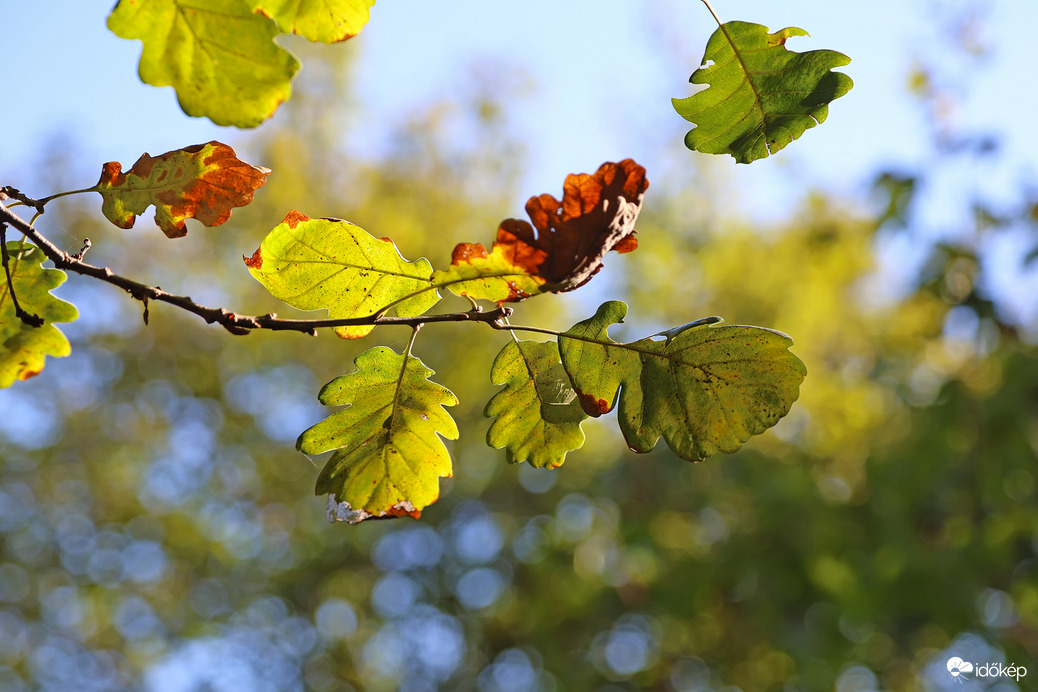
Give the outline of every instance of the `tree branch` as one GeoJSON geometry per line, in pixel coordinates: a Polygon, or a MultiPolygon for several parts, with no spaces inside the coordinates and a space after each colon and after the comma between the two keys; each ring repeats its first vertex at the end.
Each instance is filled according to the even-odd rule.
{"type": "Polygon", "coordinates": [[[40,327],[44,325],[44,320],[36,314],[30,313],[23,309],[18,301],[10,268],[10,259],[7,244],[6,234],[7,224],[0,220],[0,257],[2,257],[2,264],[5,275],[8,290],[16,315],[22,322],[31,327],[40,327]]]}
{"type": "Polygon", "coordinates": [[[36,209],[38,215],[44,212],[45,201],[36,200],[29,197],[15,188],[10,186],[4,186],[0,188],[0,203],[5,199],[13,199],[22,204],[36,209]]]}
{"type": "Polygon", "coordinates": [[[155,301],[167,303],[197,315],[210,324],[219,324],[233,334],[244,335],[254,330],[295,331],[316,336],[318,328],[369,325],[375,326],[392,325],[414,326],[428,323],[469,321],[482,322],[495,326],[502,323],[512,312],[512,308],[500,307],[484,313],[478,306],[466,312],[410,317],[393,317],[373,315],[357,318],[301,320],[279,318],[273,313],[261,316],[241,315],[223,308],[206,307],[195,302],[189,297],[176,295],[116,274],[106,267],[100,267],[84,262],[82,257],[90,243],[85,243],[83,251],[74,256],[60,249],[25,221],[0,204],[0,224],[7,224],[24,235],[41,249],[57,268],[88,276],[123,289],[145,305],[144,320],[148,321],[148,301],[155,301]]]}

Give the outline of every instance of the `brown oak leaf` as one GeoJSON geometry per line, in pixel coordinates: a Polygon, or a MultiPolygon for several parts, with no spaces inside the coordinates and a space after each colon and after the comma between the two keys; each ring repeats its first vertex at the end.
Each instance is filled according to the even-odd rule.
{"type": "Polygon", "coordinates": [[[611,250],[623,253],[636,249],[635,224],[648,183],[644,168],[629,158],[618,163],[606,162],[593,174],[567,175],[562,202],[547,193],[530,198],[525,207],[533,223],[517,219],[506,219],[500,224],[494,244],[489,252],[481,243],[460,243],[454,249],[449,269],[434,272],[433,284],[469,298],[495,301],[499,304],[518,301],[542,293],[571,291],[583,285],[600,270],[605,254],[611,250]]]}
{"type": "Polygon", "coordinates": [[[644,168],[630,158],[617,163],[609,162],[602,164],[595,174],[569,174],[565,180],[563,198],[561,202],[548,193],[530,198],[525,207],[533,223],[518,219],[507,219],[501,223],[495,242],[513,262],[546,281],[542,291],[558,292],[571,291],[588,282],[601,268],[605,254],[611,250],[623,253],[636,249],[635,224],[645,191],[649,185],[644,168]]]}

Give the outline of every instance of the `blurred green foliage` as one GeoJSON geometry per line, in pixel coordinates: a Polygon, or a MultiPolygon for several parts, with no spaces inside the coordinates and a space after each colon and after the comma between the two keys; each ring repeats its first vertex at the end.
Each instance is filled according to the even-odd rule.
{"type": "MultiPolygon", "coordinates": [[[[316,392],[375,342],[402,350],[410,330],[381,328],[364,343],[289,334],[231,335],[160,305],[144,328],[138,305],[108,286],[72,279],[60,295],[80,307],[82,318],[67,328],[74,352],[0,398],[0,690],[193,690],[786,690],[951,689],[947,658],[1033,664],[1038,656],[1038,467],[1038,359],[1033,345],[984,287],[989,271],[977,244],[992,229],[978,224],[945,244],[913,239],[911,192],[902,186],[870,211],[817,192],[791,221],[755,229],[695,193],[650,195],[639,227],[640,249],[610,263],[608,288],[638,308],[631,335],[713,314],[789,332],[810,373],[790,417],[736,454],[689,465],[661,447],[645,458],[626,452],[613,421],[588,421],[586,444],[558,471],[510,465],[484,442],[491,362],[509,337],[476,325],[428,325],[414,350],[462,400],[452,411],[464,435],[450,446],[456,471],[420,521],[392,520],[351,527],[324,522],[324,500],[311,494],[318,467],[292,449],[298,432],[322,418],[316,392]],[[902,290],[888,290],[878,247],[897,234],[923,245],[929,258],[902,290]]],[[[264,134],[262,151],[238,150],[243,158],[274,169],[267,186],[217,234],[198,228],[185,242],[110,232],[95,213],[67,203],[41,219],[42,228],[95,239],[91,259],[204,302],[255,313],[287,311],[249,278],[241,260],[292,207],[312,217],[340,216],[393,239],[405,255],[443,262],[454,242],[484,235],[513,210],[519,146],[503,134],[500,103],[478,91],[432,107],[403,128],[383,161],[356,161],[343,154],[333,102],[344,102],[345,67],[330,65],[312,93],[299,93],[264,134]]],[[[577,303],[543,298],[519,306],[521,321],[564,328],[591,312],[577,303]]]]}

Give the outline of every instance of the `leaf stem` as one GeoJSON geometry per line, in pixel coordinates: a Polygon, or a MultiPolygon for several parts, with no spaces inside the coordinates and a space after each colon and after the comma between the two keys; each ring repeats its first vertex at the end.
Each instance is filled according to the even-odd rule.
{"type": "Polygon", "coordinates": [[[710,12],[719,26],[723,26],[723,23],[719,17],[717,13],[711,4],[709,0],[701,0],[710,12]]]}
{"type": "MultiPolygon", "coordinates": [[[[658,352],[651,349],[637,346],[638,341],[644,341],[644,338],[634,342],[620,342],[610,341],[543,328],[508,324],[507,320],[500,320],[489,324],[495,329],[502,330],[519,330],[547,334],[555,336],[561,341],[563,338],[617,348],[658,357],[662,355],[658,352]]],[[[691,326],[701,326],[705,324],[712,324],[720,319],[711,317],[700,320],[678,329],[683,330],[691,326]]],[[[657,335],[665,334],[661,332],[657,335]]]]}
{"type": "Polygon", "coordinates": [[[408,363],[411,357],[413,347],[418,333],[424,325],[421,323],[413,325],[413,331],[403,355],[401,370],[396,384],[390,417],[385,425],[391,436],[395,425],[395,419],[399,408],[400,396],[406,374],[408,363]]]}
{"type": "Polygon", "coordinates": [[[45,212],[45,205],[49,202],[55,199],[66,196],[94,191],[98,191],[98,184],[91,187],[70,191],[60,192],[38,200],[29,197],[15,188],[8,186],[0,187],[0,199],[9,198],[16,200],[7,207],[27,206],[35,209],[36,211],[29,223],[32,227],[38,218],[45,212]]]}
{"type": "Polygon", "coordinates": [[[42,207],[52,200],[67,196],[97,191],[97,185],[89,187],[75,190],[60,192],[41,199],[37,201],[37,207],[42,214],[42,207]]]}
{"type": "Polygon", "coordinates": [[[424,325],[424,323],[418,323],[413,325],[413,331],[408,343],[406,349],[404,353],[405,358],[411,356],[412,350],[418,333],[424,325]]]}
{"type": "MultiPolygon", "coordinates": [[[[419,329],[426,324],[442,322],[482,322],[497,330],[516,331],[525,331],[620,348],[655,355],[652,351],[630,344],[591,338],[545,328],[510,324],[508,320],[513,311],[511,307],[500,307],[484,312],[479,305],[465,312],[399,317],[384,317],[385,308],[365,317],[303,320],[278,318],[275,314],[257,316],[238,314],[221,307],[210,307],[198,304],[189,297],[171,294],[160,289],[117,274],[107,267],[99,267],[83,261],[83,255],[90,245],[86,242],[79,254],[71,254],[60,249],[38,231],[4,206],[0,204],[0,226],[10,225],[39,247],[57,268],[79,273],[119,287],[147,306],[148,301],[162,302],[173,305],[201,317],[209,324],[218,323],[234,335],[244,335],[256,330],[294,331],[316,336],[318,329],[348,326],[410,326],[414,330],[407,348],[409,355],[419,329]]],[[[4,256],[6,268],[6,247],[4,243],[4,256]]]]}
{"type": "MultiPolygon", "coordinates": [[[[398,304],[429,291],[448,287],[454,284],[465,283],[473,280],[473,277],[463,277],[437,282],[433,279],[429,279],[430,285],[403,296],[380,308],[373,316],[381,317],[392,308],[398,304]]],[[[513,277],[520,278],[530,275],[523,273],[510,271],[508,272],[490,273],[482,275],[479,278],[483,279],[488,278],[500,278],[513,277]]],[[[475,309],[478,305],[477,301],[467,295],[462,294],[464,298],[468,299],[475,309]]]]}
{"type": "Polygon", "coordinates": [[[519,330],[546,334],[558,337],[564,336],[565,333],[560,331],[543,328],[518,325],[512,325],[505,320],[490,325],[495,329],[516,331],[519,330]]]}

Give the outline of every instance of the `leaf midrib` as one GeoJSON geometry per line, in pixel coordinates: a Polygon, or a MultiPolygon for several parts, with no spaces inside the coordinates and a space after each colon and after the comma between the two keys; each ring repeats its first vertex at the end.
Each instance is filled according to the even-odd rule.
{"type": "Polygon", "coordinates": [[[762,103],[762,98],[746,62],[725,24],[721,24],[720,28],[726,39],[731,47],[736,58],[739,62],[747,82],[753,90],[755,109],[759,114],[760,125],[762,129],[766,128],[765,116],[762,103]]]}

